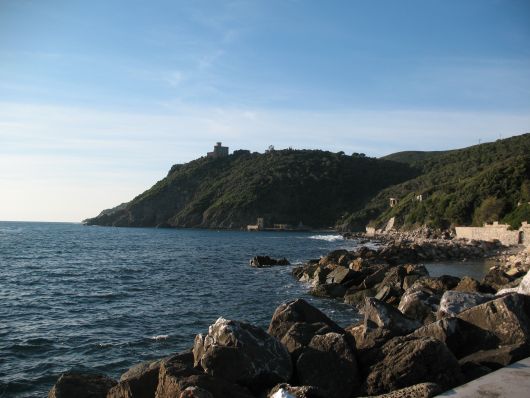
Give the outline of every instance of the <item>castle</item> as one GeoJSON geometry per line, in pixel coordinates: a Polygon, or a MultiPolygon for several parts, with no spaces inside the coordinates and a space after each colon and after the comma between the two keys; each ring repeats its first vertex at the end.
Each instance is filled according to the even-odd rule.
{"type": "Polygon", "coordinates": [[[214,145],[214,147],[212,152],[207,152],[207,157],[216,158],[227,157],[229,154],[229,148],[225,146],[224,145],[223,147],[221,142],[217,142],[215,147],[214,145]]]}

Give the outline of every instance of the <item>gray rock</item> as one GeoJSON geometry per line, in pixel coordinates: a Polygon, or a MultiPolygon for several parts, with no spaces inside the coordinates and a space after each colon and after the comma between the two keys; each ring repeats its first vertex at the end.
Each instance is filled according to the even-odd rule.
{"type": "Polygon", "coordinates": [[[315,286],[310,289],[309,293],[316,297],[337,298],[344,297],[347,289],[342,285],[337,283],[325,283],[327,284],[322,284],[315,286]]]}
{"type": "Polygon", "coordinates": [[[280,341],[287,349],[292,356],[293,360],[296,360],[303,348],[309,345],[310,342],[315,335],[320,335],[328,333],[334,330],[328,325],[322,322],[318,323],[313,323],[297,322],[299,323],[294,323],[284,336],[281,337],[280,341]]]}
{"type": "Polygon", "coordinates": [[[496,348],[498,344],[498,339],[491,333],[467,322],[455,317],[442,319],[424,326],[413,332],[410,336],[419,337],[432,337],[446,344],[456,358],[461,358],[479,350],[484,349],[496,348]]]}
{"type": "Polygon", "coordinates": [[[356,306],[360,305],[364,305],[365,299],[369,297],[374,297],[376,293],[377,292],[373,289],[362,289],[364,290],[351,291],[347,291],[344,297],[344,302],[347,304],[356,306]]]}
{"type": "Polygon", "coordinates": [[[341,266],[336,268],[327,275],[326,279],[326,283],[329,284],[335,283],[342,284],[346,282],[354,276],[356,275],[356,272],[351,270],[348,268],[341,266]]]}
{"type": "Polygon", "coordinates": [[[407,336],[394,338],[383,345],[371,357],[371,364],[367,371],[367,377],[363,389],[370,395],[382,394],[421,383],[428,382],[437,384],[444,390],[460,384],[463,377],[457,360],[445,344],[433,338],[427,337],[420,337],[407,336]]]}
{"type": "MultiPolygon", "coordinates": [[[[432,383],[421,383],[412,386],[403,388],[389,393],[373,396],[370,397],[370,398],[430,398],[439,394],[443,391],[438,384],[432,383]]],[[[361,398],[369,398],[369,397],[360,397],[361,398]]]]}
{"type": "Polygon", "coordinates": [[[108,392],[116,383],[116,381],[104,375],[73,372],[68,372],[61,375],[48,394],[48,398],[105,398],[108,392]]]}
{"type": "Polygon", "coordinates": [[[389,267],[385,266],[376,270],[372,273],[370,274],[363,280],[362,285],[363,288],[372,288],[376,285],[380,283],[384,280],[385,276],[388,271],[389,267]]]}
{"type": "Polygon", "coordinates": [[[530,336],[530,320],[525,311],[525,300],[526,296],[515,294],[511,294],[479,305],[471,308],[457,315],[457,317],[495,336],[498,345],[508,345],[527,344],[530,336]]]}
{"type": "Polygon", "coordinates": [[[404,315],[394,307],[374,298],[368,298],[365,300],[364,315],[364,325],[367,329],[382,328],[389,330],[394,333],[394,336],[408,334],[421,326],[421,323],[404,315]]]}
{"type": "Polygon", "coordinates": [[[360,384],[356,358],[344,335],[336,333],[326,333],[328,334],[315,336],[311,341],[308,347],[304,348],[296,363],[296,372],[299,382],[303,385],[309,385],[317,387],[329,398],[349,398],[352,394],[356,392],[360,384]]]}
{"type": "Polygon", "coordinates": [[[343,329],[334,322],[322,312],[302,299],[298,299],[293,301],[282,304],[276,309],[272,317],[268,330],[269,334],[281,340],[289,330],[295,323],[305,323],[324,324],[328,326],[333,332],[344,333],[343,329]]]}
{"type": "Polygon", "coordinates": [[[406,317],[402,313],[392,306],[373,298],[367,298],[365,302],[364,313],[364,321],[362,327],[355,330],[352,334],[355,339],[356,349],[365,351],[381,345],[392,337],[405,335],[410,333],[421,326],[421,323],[406,317]]]}
{"type": "Polygon", "coordinates": [[[437,315],[438,319],[449,316],[454,316],[467,309],[491,300],[495,298],[495,296],[489,294],[454,291],[446,291],[443,295],[440,301],[440,306],[437,315]]]}
{"type": "Polygon", "coordinates": [[[326,279],[328,274],[332,271],[332,269],[321,265],[319,265],[314,271],[312,280],[311,280],[314,285],[322,284],[326,283],[326,279]]]}
{"type": "Polygon", "coordinates": [[[424,290],[417,288],[408,288],[403,295],[399,303],[398,308],[402,313],[408,317],[416,320],[425,324],[435,321],[436,317],[435,313],[438,308],[440,300],[440,296],[432,294],[424,290]]]}
{"type": "Polygon", "coordinates": [[[158,383],[159,370],[161,361],[157,361],[145,362],[137,365],[131,368],[121,376],[119,383],[110,390],[107,395],[107,398],[154,398],[158,383]]]}
{"type": "Polygon", "coordinates": [[[280,382],[288,381],[292,374],[292,365],[289,353],[279,340],[261,329],[247,323],[219,318],[209,329],[208,334],[203,337],[199,335],[196,339],[193,351],[195,364],[201,366],[207,374],[246,386],[259,387],[257,386],[270,387],[280,382]]]}

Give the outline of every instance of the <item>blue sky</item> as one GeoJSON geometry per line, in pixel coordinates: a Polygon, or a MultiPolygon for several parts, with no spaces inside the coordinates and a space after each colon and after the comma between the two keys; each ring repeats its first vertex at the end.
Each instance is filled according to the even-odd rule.
{"type": "Polygon", "coordinates": [[[263,151],[267,146],[324,149],[349,152],[364,152],[374,157],[406,149],[432,150],[462,147],[530,131],[530,1],[496,0],[234,1],[152,1],[0,0],[0,211],[0,220],[41,220],[78,221],[131,198],[164,176],[172,164],[188,161],[204,154],[218,139],[231,147],[263,151]]]}

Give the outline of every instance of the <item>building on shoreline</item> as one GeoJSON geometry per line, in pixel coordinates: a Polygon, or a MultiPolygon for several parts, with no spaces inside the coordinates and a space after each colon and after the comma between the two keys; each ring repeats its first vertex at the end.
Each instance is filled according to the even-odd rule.
{"type": "Polygon", "coordinates": [[[247,225],[247,231],[259,231],[264,229],[264,218],[257,218],[257,223],[253,225],[247,225]]]}
{"type": "Polygon", "coordinates": [[[499,240],[504,245],[508,246],[522,244],[526,246],[530,246],[530,224],[527,222],[522,222],[521,227],[517,230],[512,230],[508,224],[500,224],[496,221],[491,224],[486,224],[482,227],[456,227],[456,237],[471,240],[477,240],[488,241],[499,240]]]}
{"type": "Polygon", "coordinates": [[[229,147],[225,146],[222,146],[222,142],[217,142],[215,146],[214,147],[212,152],[207,152],[207,157],[214,158],[218,158],[227,157],[229,154],[229,147]]]}

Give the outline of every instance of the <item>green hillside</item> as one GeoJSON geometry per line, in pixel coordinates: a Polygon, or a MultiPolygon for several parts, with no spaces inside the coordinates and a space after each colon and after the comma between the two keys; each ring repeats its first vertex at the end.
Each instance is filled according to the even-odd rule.
{"type": "Polygon", "coordinates": [[[385,189],[376,195],[364,208],[340,219],[337,225],[344,229],[360,229],[368,223],[378,227],[383,226],[391,217],[395,217],[397,226],[405,229],[425,225],[440,228],[446,228],[452,225],[480,225],[484,222],[503,220],[517,227],[522,220],[530,219],[529,205],[525,204],[530,201],[530,134],[523,135],[462,149],[443,152],[402,152],[384,157],[410,165],[421,170],[421,175],[407,181],[385,189]],[[389,205],[389,198],[396,198],[400,201],[393,209],[389,205]],[[423,201],[416,200],[417,195],[422,195],[423,201]],[[518,207],[520,201],[523,205],[518,207]]]}
{"type": "Polygon", "coordinates": [[[360,209],[382,189],[415,177],[419,174],[418,170],[406,164],[383,159],[368,158],[363,155],[348,156],[342,153],[334,153],[315,150],[288,150],[271,151],[262,154],[239,151],[225,158],[201,158],[183,165],[174,165],[166,177],[124,206],[102,212],[99,216],[85,221],[89,225],[186,227],[239,228],[255,222],[257,217],[264,217],[267,224],[282,223],[297,225],[301,222],[306,225],[314,227],[333,226],[340,217],[360,209]]]}

